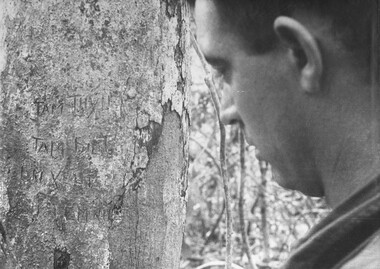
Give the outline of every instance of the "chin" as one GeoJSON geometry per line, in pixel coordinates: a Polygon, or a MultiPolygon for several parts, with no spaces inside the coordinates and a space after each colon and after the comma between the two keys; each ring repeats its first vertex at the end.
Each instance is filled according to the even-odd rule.
{"type": "Polygon", "coordinates": [[[283,188],[290,190],[294,190],[294,187],[291,186],[288,181],[286,181],[282,175],[278,172],[278,170],[272,167],[272,171],[273,179],[277,184],[283,188]]]}
{"type": "Polygon", "coordinates": [[[272,168],[272,172],[274,181],[280,186],[285,189],[286,189],[294,191],[298,191],[305,195],[313,197],[323,197],[324,195],[323,189],[318,187],[319,186],[313,186],[313,184],[310,184],[310,181],[305,181],[305,179],[303,178],[297,178],[293,176],[288,176],[284,175],[274,168],[272,168]]]}
{"type": "Polygon", "coordinates": [[[248,136],[245,130],[244,131],[246,141],[248,144],[256,147],[256,146],[252,138],[248,136]]]}

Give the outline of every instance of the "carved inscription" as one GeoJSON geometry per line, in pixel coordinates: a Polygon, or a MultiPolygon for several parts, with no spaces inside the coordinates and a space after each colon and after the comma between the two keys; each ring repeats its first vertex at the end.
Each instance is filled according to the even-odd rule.
{"type": "Polygon", "coordinates": [[[52,115],[56,115],[71,114],[72,116],[85,117],[89,118],[89,117],[93,116],[97,117],[106,112],[114,111],[116,113],[120,116],[124,115],[123,104],[123,100],[121,96],[117,95],[84,95],[76,94],[74,95],[70,95],[60,100],[47,100],[44,98],[38,98],[34,101],[35,113],[38,117],[42,117],[52,115]]]}
{"type": "Polygon", "coordinates": [[[48,139],[41,137],[32,136],[31,138],[33,150],[38,154],[47,155],[54,159],[61,159],[67,156],[67,152],[73,152],[77,154],[86,154],[97,155],[102,156],[108,158],[112,157],[114,152],[114,148],[110,141],[109,136],[105,135],[90,139],[81,137],[74,137],[73,139],[66,141],[57,141],[48,139]]]}
{"type": "Polygon", "coordinates": [[[91,188],[95,183],[97,179],[98,175],[97,169],[93,168],[87,168],[77,172],[67,171],[63,168],[56,169],[52,168],[49,169],[36,166],[21,165],[20,167],[16,167],[16,172],[22,180],[35,183],[47,185],[51,184],[56,188],[60,188],[62,184],[79,185],[85,187],[91,188]]]}
{"type": "Polygon", "coordinates": [[[65,146],[63,142],[61,141],[50,141],[46,139],[38,137],[32,136],[32,142],[35,152],[47,154],[54,159],[63,158],[65,153],[65,146]]]}
{"type": "MultiPolygon", "coordinates": [[[[32,104],[30,108],[30,118],[37,132],[30,134],[28,141],[28,151],[31,155],[31,160],[13,166],[13,172],[24,181],[43,186],[47,189],[70,191],[97,189],[101,183],[112,181],[123,182],[126,172],[116,171],[127,156],[134,156],[134,149],[128,149],[126,142],[118,144],[117,132],[120,121],[125,120],[129,110],[135,116],[136,110],[134,106],[128,107],[127,100],[133,98],[129,95],[124,96],[117,91],[113,92],[106,89],[102,92],[95,88],[90,90],[74,89],[58,91],[61,95],[55,98],[44,96],[31,100],[32,104]],[[104,130],[104,135],[100,130],[104,130]]],[[[65,220],[72,220],[80,222],[87,222],[93,220],[109,220],[112,206],[106,203],[98,205],[94,204],[86,205],[73,205],[70,216],[66,216],[65,220]]],[[[60,227],[64,230],[64,218],[58,216],[57,220],[60,227]]],[[[131,137],[123,140],[132,141],[133,132],[131,130],[131,137]]],[[[129,165],[125,165],[125,169],[130,169],[129,165]]]]}
{"type": "Polygon", "coordinates": [[[71,212],[73,213],[68,216],[67,215],[67,220],[72,220],[76,221],[80,223],[87,223],[90,221],[88,220],[108,221],[110,217],[110,211],[107,207],[103,205],[98,202],[97,204],[95,201],[95,205],[91,208],[86,207],[79,205],[75,205],[71,212]]]}
{"type": "Polygon", "coordinates": [[[64,105],[62,101],[59,102],[55,104],[48,104],[47,102],[36,99],[34,103],[36,110],[37,116],[42,116],[46,114],[57,114],[57,113],[61,114],[63,113],[64,105]]]}

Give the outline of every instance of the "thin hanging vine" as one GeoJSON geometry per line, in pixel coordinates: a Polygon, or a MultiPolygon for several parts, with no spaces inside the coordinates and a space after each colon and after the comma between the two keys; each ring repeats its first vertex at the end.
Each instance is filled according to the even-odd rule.
{"type": "Polygon", "coordinates": [[[251,256],[248,240],[246,229],[245,221],[244,206],[245,199],[244,198],[245,182],[246,176],[245,147],[245,140],[243,130],[241,125],[239,132],[240,152],[240,178],[239,201],[239,213],[240,227],[242,238],[242,244],[243,250],[247,256],[250,269],[257,269],[257,268],[252,259],[252,254],[251,256]]]}
{"type": "Polygon", "coordinates": [[[231,198],[228,179],[227,177],[225,145],[226,135],[225,127],[221,121],[220,116],[220,104],[219,97],[217,91],[211,72],[205,59],[193,34],[192,33],[191,38],[192,45],[201,61],[203,67],[205,71],[205,82],[208,87],[210,91],[211,96],[215,109],[219,125],[220,131],[220,159],[221,175],[223,182],[223,186],[225,195],[226,221],[227,228],[226,237],[226,269],[232,269],[232,221],[231,198]]]}

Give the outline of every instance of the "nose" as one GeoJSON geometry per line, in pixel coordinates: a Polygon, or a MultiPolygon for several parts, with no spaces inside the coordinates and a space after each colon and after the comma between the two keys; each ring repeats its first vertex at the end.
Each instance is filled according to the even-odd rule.
{"type": "Polygon", "coordinates": [[[221,113],[220,117],[223,124],[225,125],[229,125],[237,123],[241,120],[238,112],[237,107],[233,98],[232,92],[228,89],[224,88],[221,103],[221,113]]]}

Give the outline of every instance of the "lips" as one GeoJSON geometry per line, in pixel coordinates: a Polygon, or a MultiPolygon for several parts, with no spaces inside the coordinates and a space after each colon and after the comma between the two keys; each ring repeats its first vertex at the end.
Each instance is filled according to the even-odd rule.
{"type": "Polygon", "coordinates": [[[255,147],[255,155],[257,159],[263,160],[262,156],[258,148],[257,149],[257,145],[253,139],[247,132],[243,123],[241,123],[241,126],[240,124],[242,130],[244,134],[245,139],[249,145],[251,145],[255,147]]]}
{"type": "Polygon", "coordinates": [[[260,152],[258,149],[256,149],[255,154],[256,158],[259,160],[264,161],[260,152]]]}

